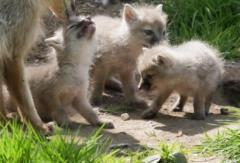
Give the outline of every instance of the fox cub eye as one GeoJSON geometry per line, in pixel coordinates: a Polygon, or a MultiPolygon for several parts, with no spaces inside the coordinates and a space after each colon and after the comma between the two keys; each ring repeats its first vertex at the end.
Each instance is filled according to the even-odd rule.
{"type": "Polygon", "coordinates": [[[144,32],[144,34],[148,36],[152,36],[154,33],[152,30],[146,29],[142,31],[144,32]]]}

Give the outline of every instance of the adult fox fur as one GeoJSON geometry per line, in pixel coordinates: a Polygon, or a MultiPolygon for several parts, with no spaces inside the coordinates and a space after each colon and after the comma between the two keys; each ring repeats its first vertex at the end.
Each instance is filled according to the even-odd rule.
{"type": "Polygon", "coordinates": [[[70,1],[60,0],[0,0],[0,114],[2,120],[7,120],[7,118],[4,107],[2,89],[3,83],[5,83],[13,99],[15,100],[21,111],[32,124],[38,129],[47,134],[51,133],[53,129],[53,125],[43,123],[36,110],[28,83],[26,79],[26,75],[24,71],[24,58],[28,53],[34,43],[42,32],[41,27],[41,16],[45,13],[48,6],[54,12],[55,10],[55,15],[63,20],[65,19],[65,13],[69,7],[70,10],[71,6],[70,1]]]}

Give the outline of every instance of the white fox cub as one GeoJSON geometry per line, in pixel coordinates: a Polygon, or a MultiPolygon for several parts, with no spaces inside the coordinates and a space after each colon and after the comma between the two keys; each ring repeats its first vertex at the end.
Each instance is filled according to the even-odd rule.
{"type": "Polygon", "coordinates": [[[121,82],[123,86],[123,91],[125,95],[127,104],[143,103],[143,101],[141,98],[137,97],[136,93],[137,85],[135,79],[136,62],[138,57],[142,52],[142,46],[151,46],[157,43],[166,41],[166,24],[167,18],[166,14],[162,10],[162,5],[156,6],[144,6],[134,7],[128,4],[127,3],[124,7],[122,18],[113,18],[106,16],[97,16],[92,18],[96,22],[97,32],[96,30],[97,45],[97,49],[95,55],[95,61],[91,71],[92,96],[91,97],[92,103],[97,105],[102,102],[102,95],[106,81],[111,76],[119,76],[121,82]]]}
{"type": "Polygon", "coordinates": [[[113,128],[113,124],[109,122],[101,122],[90,104],[87,96],[88,92],[89,78],[89,68],[92,63],[95,46],[95,41],[94,37],[95,31],[95,23],[89,18],[72,17],[66,27],[56,32],[56,35],[51,38],[46,39],[46,42],[55,49],[57,56],[57,64],[52,65],[28,68],[30,86],[36,106],[38,112],[41,118],[45,120],[54,120],[60,125],[70,126],[76,123],[72,123],[66,113],[65,109],[70,107],[75,109],[79,113],[92,125],[96,126],[100,126],[104,124],[106,128],[113,128]]]}
{"type": "Polygon", "coordinates": [[[192,96],[194,100],[193,101],[194,113],[192,117],[194,119],[201,120],[205,119],[205,116],[209,113],[209,109],[211,104],[212,96],[218,85],[221,81],[224,71],[222,59],[219,57],[219,53],[217,50],[205,43],[200,41],[190,41],[177,46],[157,46],[150,49],[145,49],[143,55],[139,58],[138,65],[138,69],[141,75],[141,81],[139,85],[139,89],[142,89],[150,93],[155,91],[157,95],[153,103],[148,110],[145,111],[142,116],[147,119],[152,118],[157,114],[162,105],[174,90],[180,94],[180,100],[176,106],[177,106],[173,111],[182,111],[188,97],[188,96],[192,96]]]}

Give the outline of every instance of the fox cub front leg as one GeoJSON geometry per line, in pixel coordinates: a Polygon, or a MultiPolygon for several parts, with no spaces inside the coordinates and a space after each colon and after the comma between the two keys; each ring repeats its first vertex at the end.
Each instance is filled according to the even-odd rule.
{"type": "Polygon", "coordinates": [[[188,96],[183,95],[179,95],[181,96],[179,97],[177,102],[174,104],[173,109],[174,112],[182,112],[185,105],[187,101],[188,97],[188,96]]]}
{"type": "Polygon", "coordinates": [[[205,113],[205,99],[204,95],[200,94],[196,94],[194,97],[193,108],[194,106],[194,112],[192,116],[192,119],[197,120],[204,120],[206,116],[205,113]]]}
{"type": "Polygon", "coordinates": [[[76,97],[74,100],[72,105],[91,125],[96,126],[100,126],[104,125],[104,129],[105,128],[111,129],[115,127],[114,126],[111,122],[104,122],[100,120],[99,120],[98,116],[94,111],[92,107],[88,101],[87,97],[84,97],[86,96],[82,94],[80,97],[76,97]]]}
{"type": "Polygon", "coordinates": [[[125,101],[127,105],[134,105],[146,107],[147,106],[145,101],[141,97],[136,94],[137,86],[135,77],[135,73],[133,72],[122,72],[120,75],[120,79],[122,83],[124,95],[125,95],[125,101]]]}
{"type": "Polygon", "coordinates": [[[107,76],[108,73],[101,67],[98,67],[94,68],[94,70],[92,83],[93,89],[91,95],[91,103],[96,106],[101,104],[103,100],[103,98],[102,94],[104,91],[104,87],[107,76]]]}
{"type": "Polygon", "coordinates": [[[142,118],[147,119],[151,119],[155,117],[162,106],[163,104],[167,99],[170,95],[172,91],[166,90],[168,91],[165,91],[159,94],[155,99],[149,109],[148,109],[142,113],[142,118]]]}

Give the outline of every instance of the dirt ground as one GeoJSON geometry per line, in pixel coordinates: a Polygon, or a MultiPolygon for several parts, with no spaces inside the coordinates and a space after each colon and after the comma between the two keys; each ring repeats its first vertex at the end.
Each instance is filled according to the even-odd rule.
{"type": "MultiPolygon", "coordinates": [[[[142,144],[152,146],[154,147],[158,143],[162,141],[166,141],[171,143],[176,141],[181,143],[185,146],[189,148],[200,143],[203,137],[206,133],[210,134],[214,134],[223,128],[227,124],[234,123],[239,120],[231,114],[229,115],[221,115],[219,110],[222,106],[213,103],[210,112],[213,113],[209,115],[205,121],[198,121],[189,119],[188,115],[193,111],[191,98],[184,109],[185,113],[175,113],[171,111],[171,109],[178,96],[176,95],[171,96],[162,108],[157,117],[151,120],[143,120],[140,116],[144,109],[145,108],[131,108],[123,106],[123,96],[119,93],[115,93],[111,92],[110,94],[106,94],[105,98],[107,102],[98,108],[95,108],[101,119],[111,121],[115,124],[115,129],[108,130],[104,130],[102,134],[106,137],[110,137],[113,141],[113,144],[123,143],[136,144],[142,144]],[[121,113],[127,113],[130,115],[130,119],[126,121],[121,119],[121,113]]],[[[118,3],[107,7],[100,6],[92,1],[82,0],[77,0],[79,14],[89,15],[93,15],[98,13],[102,13],[114,16],[119,15],[122,4],[118,3]]],[[[49,52],[49,48],[44,44],[42,39],[38,46],[32,51],[30,56],[27,60],[27,63],[32,64],[40,64],[47,61],[48,57],[45,55],[49,52]]],[[[79,115],[72,111],[69,111],[74,121],[81,122],[81,131],[79,137],[88,137],[96,128],[92,127],[85,122],[79,115]]],[[[52,35],[53,31],[60,25],[51,15],[44,19],[46,26],[46,36],[52,35]]],[[[190,162],[220,162],[219,158],[208,158],[208,159],[190,156],[190,162]]]]}
{"type": "MultiPolygon", "coordinates": [[[[106,103],[99,107],[95,108],[99,115],[101,119],[114,122],[115,129],[108,129],[103,131],[104,137],[110,137],[112,140],[112,144],[126,144],[130,145],[137,144],[146,145],[151,147],[155,147],[158,143],[162,141],[171,143],[176,142],[183,144],[185,147],[190,148],[201,143],[201,141],[205,134],[213,135],[220,131],[230,124],[234,123],[239,122],[239,119],[232,114],[226,115],[221,115],[219,109],[222,107],[213,103],[210,112],[212,113],[207,117],[205,121],[191,120],[189,116],[193,110],[192,105],[192,100],[190,99],[184,109],[184,113],[180,113],[172,112],[171,109],[173,105],[177,99],[177,94],[173,94],[164,105],[159,113],[156,118],[149,120],[145,120],[141,119],[141,114],[144,108],[132,108],[122,105],[123,100],[123,96],[120,94],[116,94],[105,94],[105,99],[106,103]],[[128,113],[131,118],[128,120],[123,120],[120,115],[124,113],[128,113]]],[[[89,126],[76,112],[70,111],[70,116],[71,114],[73,120],[82,124],[82,127],[80,127],[80,133],[79,137],[88,137],[96,128],[89,126]]],[[[215,163],[220,162],[220,158],[213,157],[209,158],[203,158],[198,156],[191,155],[189,158],[189,162],[211,162],[215,163]]],[[[236,125],[229,125],[229,127],[233,127],[236,125]]]]}

